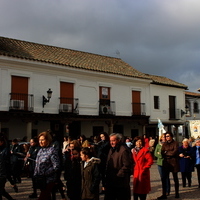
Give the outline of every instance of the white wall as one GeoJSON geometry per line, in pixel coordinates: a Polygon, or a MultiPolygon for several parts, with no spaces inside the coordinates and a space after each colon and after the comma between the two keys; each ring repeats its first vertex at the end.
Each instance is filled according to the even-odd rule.
{"type": "Polygon", "coordinates": [[[74,98],[79,98],[79,114],[84,115],[98,115],[99,105],[99,87],[102,86],[111,87],[111,101],[115,101],[116,105],[116,115],[131,116],[132,112],[132,90],[136,90],[141,91],[141,102],[146,104],[146,99],[149,99],[148,89],[150,81],[148,80],[137,79],[110,74],[94,72],[72,68],[62,67],[51,65],[46,65],[42,63],[37,64],[29,62],[20,63],[16,62],[14,66],[11,64],[7,64],[1,72],[0,76],[3,83],[0,87],[3,97],[0,103],[0,110],[9,110],[9,94],[11,91],[11,75],[22,76],[29,77],[29,94],[34,94],[34,112],[39,113],[58,113],[59,109],[60,85],[60,81],[70,82],[74,83],[74,98]],[[49,104],[48,102],[43,109],[42,105],[42,96],[47,96],[47,91],[50,87],[53,92],[49,104]]]}
{"type": "MultiPolygon", "coordinates": [[[[169,96],[176,96],[176,109],[185,110],[185,105],[184,90],[179,88],[164,86],[156,85],[152,84],[150,87],[150,90],[151,98],[149,99],[151,107],[151,111],[150,122],[157,122],[157,118],[161,119],[163,123],[164,122],[169,122],[169,100],[169,96]],[[154,96],[159,96],[160,100],[160,109],[154,109],[154,96]]],[[[184,122],[185,119],[184,116],[179,120],[178,121],[180,122],[184,122]]],[[[173,122],[173,120],[170,120],[170,122],[174,123],[173,122]]],[[[176,121],[178,120],[174,121],[174,122],[178,122],[176,121]]]]}

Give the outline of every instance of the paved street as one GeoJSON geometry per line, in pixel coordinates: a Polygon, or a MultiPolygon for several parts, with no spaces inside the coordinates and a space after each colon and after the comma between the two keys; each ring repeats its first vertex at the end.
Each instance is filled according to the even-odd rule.
{"type": "MultiPolygon", "coordinates": [[[[198,184],[197,183],[197,176],[195,171],[193,174],[192,185],[192,187],[187,187],[183,188],[182,185],[182,183],[180,177],[180,173],[179,173],[180,193],[180,199],[185,200],[191,200],[200,199],[200,189],[197,188],[198,184]]],[[[19,190],[18,194],[17,192],[16,194],[7,182],[6,187],[6,189],[10,194],[14,198],[18,200],[25,200],[29,199],[28,196],[32,192],[31,187],[31,180],[27,178],[22,178],[22,183],[20,184],[18,184],[19,190]]],[[[147,200],[153,200],[157,198],[157,197],[161,195],[161,183],[159,175],[157,170],[157,166],[158,165],[154,164],[151,169],[151,185],[152,189],[150,193],[148,195],[147,200]]],[[[174,196],[174,186],[173,182],[172,177],[170,177],[171,181],[171,193],[168,199],[171,200],[175,199],[174,196]]],[[[57,200],[61,200],[61,198],[60,194],[57,194],[57,200]]],[[[100,196],[100,200],[103,200],[103,196],[104,195],[100,196]]]]}

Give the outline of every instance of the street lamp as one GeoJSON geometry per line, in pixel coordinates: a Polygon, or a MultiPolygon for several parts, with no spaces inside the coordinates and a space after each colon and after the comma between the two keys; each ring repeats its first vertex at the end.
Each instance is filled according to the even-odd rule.
{"type": "Polygon", "coordinates": [[[43,109],[45,105],[47,105],[45,104],[49,102],[52,95],[52,92],[50,88],[49,89],[47,92],[47,99],[44,95],[43,98],[43,109]]]}

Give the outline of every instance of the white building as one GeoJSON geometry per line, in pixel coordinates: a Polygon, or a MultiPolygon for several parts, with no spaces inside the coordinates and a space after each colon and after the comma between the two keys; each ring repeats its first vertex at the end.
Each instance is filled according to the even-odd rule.
{"type": "Polygon", "coordinates": [[[186,118],[186,137],[194,136],[193,137],[195,138],[200,137],[200,95],[199,93],[191,92],[185,92],[186,106],[187,111],[186,118]]]}
{"type": "Polygon", "coordinates": [[[184,116],[181,116],[181,112],[185,107],[185,99],[184,92],[187,86],[164,77],[155,76],[142,73],[132,67],[120,59],[46,45],[0,37],[0,125],[1,131],[7,135],[9,139],[35,136],[42,131],[50,129],[59,136],[68,135],[75,137],[81,134],[88,136],[96,135],[103,131],[110,132],[119,132],[127,136],[141,135],[144,133],[156,135],[158,131],[157,128],[157,118],[161,119],[168,130],[173,126],[177,130],[178,126],[184,124],[184,116]],[[47,91],[53,94],[49,100],[47,97],[47,91]]]}

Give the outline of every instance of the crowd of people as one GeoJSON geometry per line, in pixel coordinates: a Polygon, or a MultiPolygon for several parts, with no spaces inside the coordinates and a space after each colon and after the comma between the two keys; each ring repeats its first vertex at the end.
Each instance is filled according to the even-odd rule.
{"type": "Polygon", "coordinates": [[[113,133],[109,135],[105,132],[100,133],[99,136],[87,138],[83,135],[76,138],[65,136],[62,142],[58,140],[55,134],[48,130],[41,133],[36,137],[27,142],[20,142],[16,139],[12,140],[10,145],[4,134],[0,134],[0,200],[4,197],[10,200],[14,200],[5,189],[5,184],[7,180],[16,193],[18,190],[18,185],[22,182],[21,175],[26,174],[32,181],[32,185],[33,191],[28,198],[38,198],[38,200],[56,200],[56,192],[59,192],[62,200],[70,199],[71,200],[99,200],[99,195],[104,194],[104,200],[130,200],[133,193],[134,200],[146,200],[147,196],[151,189],[150,169],[154,160],[156,160],[161,181],[162,189],[162,195],[156,199],[166,199],[170,194],[171,189],[170,182],[170,171],[172,174],[175,187],[175,198],[180,198],[179,191],[178,171],[181,173],[182,183],[183,187],[191,187],[192,183],[192,173],[196,166],[199,185],[200,188],[200,140],[198,137],[193,143],[188,139],[183,139],[181,147],[173,138],[171,131],[161,135],[159,139],[143,135],[142,137],[138,136],[134,138],[125,137],[118,133],[113,133]],[[133,191],[131,191],[130,184],[131,175],[133,178],[133,191]],[[61,181],[61,174],[64,173],[64,181],[61,181]]]}

